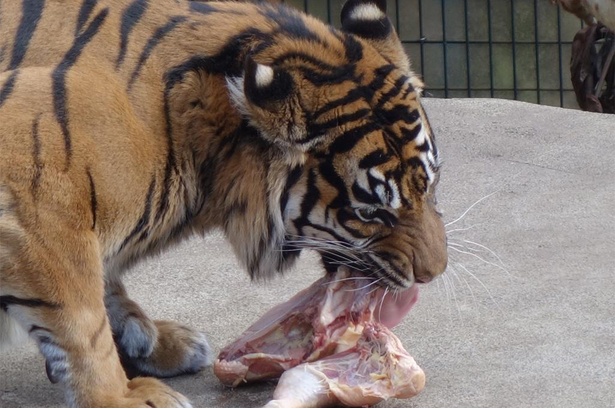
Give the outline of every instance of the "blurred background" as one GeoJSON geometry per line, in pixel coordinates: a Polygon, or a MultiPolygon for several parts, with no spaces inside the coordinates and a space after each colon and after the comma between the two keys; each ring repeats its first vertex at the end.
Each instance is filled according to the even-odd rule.
{"type": "MultiPolygon", "coordinates": [[[[573,86],[570,66],[573,40],[578,31],[588,27],[583,21],[547,0],[388,0],[388,12],[412,60],[414,70],[421,75],[426,85],[427,96],[448,98],[459,97],[479,97],[512,99],[553,106],[579,109],[579,105],[573,86]]],[[[344,0],[285,0],[283,1],[333,24],[339,27],[339,16],[344,0]]],[[[608,52],[613,42],[613,35],[587,41],[594,42],[594,50],[604,49],[603,54],[608,52]]],[[[604,97],[613,99],[613,72],[603,86],[608,89],[604,97]]]]}

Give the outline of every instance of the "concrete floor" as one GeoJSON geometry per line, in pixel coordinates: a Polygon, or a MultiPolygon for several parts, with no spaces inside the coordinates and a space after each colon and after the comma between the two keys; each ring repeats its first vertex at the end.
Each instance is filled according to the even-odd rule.
{"type": "MultiPolygon", "coordinates": [[[[397,407],[615,407],[615,117],[500,100],[429,100],[425,101],[444,162],[438,198],[446,221],[453,222],[474,204],[461,220],[449,225],[450,265],[447,274],[422,289],[420,302],[395,331],[428,377],[425,390],[413,399],[388,401],[380,406],[397,407]]],[[[270,307],[308,285],[321,274],[312,255],[306,255],[294,272],[266,284],[252,284],[238,266],[221,236],[214,234],[202,239],[195,239],[166,254],[139,266],[128,278],[131,293],[153,317],[179,320],[204,331],[217,350],[233,339],[270,307]]],[[[62,390],[47,381],[43,361],[31,344],[0,356],[0,407],[64,406],[62,390]]],[[[169,379],[168,383],[189,397],[196,407],[256,407],[267,403],[276,384],[272,382],[233,389],[221,386],[208,368],[198,375],[169,379]]]]}

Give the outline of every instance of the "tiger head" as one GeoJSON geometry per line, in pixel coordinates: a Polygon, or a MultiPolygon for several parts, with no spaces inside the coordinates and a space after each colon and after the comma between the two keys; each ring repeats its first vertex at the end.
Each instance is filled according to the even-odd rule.
{"type": "Polygon", "coordinates": [[[309,35],[291,36],[286,32],[275,39],[279,47],[259,46],[246,59],[243,78],[229,85],[236,105],[265,139],[278,148],[278,157],[290,169],[284,182],[274,190],[272,208],[279,208],[280,227],[276,269],[284,269],[303,248],[319,251],[328,271],[343,265],[376,278],[380,284],[393,288],[405,288],[416,282],[427,282],[444,271],[447,261],[445,230],[436,206],[435,191],[439,176],[438,152],[430,125],[420,102],[422,83],[412,72],[401,43],[386,15],[385,0],[350,1],[342,9],[342,29],[338,31],[303,16],[292,22],[294,13],[287,9],[283,18],[298,31],[300,24],[309,24],[309,35]]]}

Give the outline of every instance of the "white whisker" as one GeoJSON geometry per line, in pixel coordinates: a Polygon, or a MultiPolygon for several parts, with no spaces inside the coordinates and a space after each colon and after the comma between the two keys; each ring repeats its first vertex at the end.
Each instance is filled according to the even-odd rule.
{"type": "Polygon", "coordinates": [[[464,240],[464,242],[466,242],[472,245],[474,245],[487,251],[495,257],[499,262],[502,267],[507,273],[509,276],[514,277],[505,267],[505,264],[497,253],[488,247],[476,242],[468,240],[464,240]]]}
{"type": "Polygon", "coordinates": [[[451,233],[459,232],[462,231],[466,231],[470,230],[478,225],[476,224],[475,224],[465,228],[459,228],[448,230],[446,230],[447,235],[451,233]]]}
{"type": "Polygon", "coordinates": [[[508,275],[512,277],[512,276],[508,270],[500,265],[497,264],[486,260],[478,255],[469,251],[465,251],[458,248],[454,246],[450,247],[449,248],[462,254],[466,254],[476,258],[485,263],[489,265],[491,265],[503,271],[508,275]]]}
{"type": "Polygon", "coordinates": [[[469,211],[474,207],[484,200],[499,192],[501,190],[497,190],[489,194],[478,200],[474,203],[460,216],[456,219],[451,222],[446,223],[444,227],[447,227],[459,221],[464,218],[469,211]]]}
{"type": "Polygon", "coordinates": [[[475,298],[474,292],[471,287],[469,283],[462,274],[459,274],[453,265],[449,265],[451,272],[453,272],[455,276],[462,279],[468,289],[473,300],[473,304],[477,306],[476,296],[475,298]]]}
{"type": "Polygon", "coordinates": [[[489,290],[481,280],[474,274],[462,264],[458,262],[454,262],[467,273],[482,286],[487,293],[494,304],[499,309],[500,309],[499,305],[489,290]]]}

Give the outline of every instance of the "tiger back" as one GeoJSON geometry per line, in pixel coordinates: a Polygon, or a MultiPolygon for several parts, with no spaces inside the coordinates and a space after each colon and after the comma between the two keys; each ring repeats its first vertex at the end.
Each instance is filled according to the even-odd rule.
{"type": "Polygon", "coordinates": [[[152,321],[126,293],[121,276],[131,265],[188,237],[217,228],[223,229],[238,259],[253,278],[265,278],[290,268],[304,248],[320,251],[324,266],[329,272],[342,264],[368,275],[382,285],[395,289],[429,281],[447,266],[444,228],[435,207],[435,193],[439,172],[438,152],[428,120],[420,103],[421,81],[413,74],[403,48],[385,12],[386,1],[348,1],[343,7],[341,31],[284,5],[191,1],[157,2],[149,0],[0,1],[0,333],[14,332],[15,322],[34,340],[45,358],[48,377],[64,386],[69,404],[83,406],[186,406],[189,401],[154,378],[198,371],[211,362],[212,353],[202,334],[172,321],[152,321]]]}

